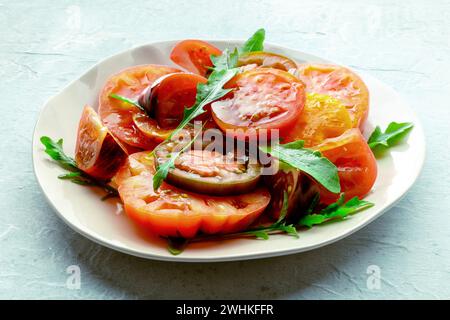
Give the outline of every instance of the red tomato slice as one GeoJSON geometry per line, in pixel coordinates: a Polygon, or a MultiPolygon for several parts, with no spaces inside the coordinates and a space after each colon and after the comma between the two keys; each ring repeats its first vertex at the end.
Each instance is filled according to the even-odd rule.
{"type": "Polygon", "coordinates": [[[204,76],[208,73],[210,67],[214,66],[213,65],[209,56],[213,55],[218,56],[222,54],[221,50],[206,42],[198,40],[183,40],[185,41],[178,42],[172,50],[170,57],[172,61],[182,67],[191,72],[204,76]]]}
{"type": "Polygon", "coordinates": [[[75,160],[79,168],[91,176],[98,179],[106,180],[112,177],[123,163],[127,156],[125,149],[119,142],[115,140],[106,127],[102,124],[100,119],[96,112],[89,106],[85,106],[79,123],[75,154],[75,160]]]}
{"type": "Polygon", "coordinates": [[[144,149],[152,149],[158,143],[162,141],[161,136],[164,134],[157,125],[156,120],[148,118],[149,125],[153,125],[155,135],[144,135],[138,128],[132,118],[137,115],[146,115],[135,106],[109,97],[110,94],[114,93],[136,100],[141,92],[161,76],[171,73],[178,72],[179,70],[164,66],[156,65],[141,65],[126,69],[113,76],[108,80],[99,96],[99,114],[102,121],[112,134],[123,142],[132,146],[144,149]]]}
{"type": "Polygon", "coordinates": [[[214,120],[223,131],[230,130],[234,130],[237,137],[247,137],[256,133],[261,129],[266,129],[270,133],[271,130],[279,130],[280,137],[284,137],[289,131],[302,111],[305,101],[305,95],[303,83],[287,72],[270,68],[257,68],[239,74],[228,82],[224,88],[235,88],[225,99],[217,101],[212,104],[212,114],[214,120]]]}
{"type": "Polygon", "coordinates": [[[152,185],[153,174],[155,173],[154,158],[147,152],[140,152],[129,156],[127,162],[119,171],[114,180],[118,188],[126,213],[137,225],[158,235],[191,238],[201,232],[209,234],[238,232],[245,229],[260,216],[270,201],[270,195],[266,188],[260,187],[250,193],[233,196],[205,196],[180,189],[163,182],[159,190],[155,192],[152,185]]]}
{"type": "Polygon", "coordinates": [[[190,107],[195,103],[197,90],[197,85],[200,83],[206,83],[207,79],[199,75],[186,73],[175,73],[165,77],[155,89],[156,106],[155,107],[155,118],[161,128],[175,128],[182,120],[185,107],[190,107]]]}
{"type": "MultiPolygon", "coordinates": [[[[350,129],[340,136],[335,138],[331,138],[326,140],[322,143],[314,148],[322,152],[325,157],[326,157],[337,166],[341,185],[341,191],[345,193],[345,198],[348,200],[354,197],[363,198],[371,189],[375,182],[377,174],[377,165],[376,160],[370,148],[361,133],[358,129],[350,129]]],[[[335,202],[340,195],[333,194],[325,190],[320,190],[321,202],[328,204],[335,202]]]]}
{"type": "Polygon", "coordinates": [[[307,92],[323,94],[331,96],[342,102],[348,110],[352,119],[353,128],[359,128],[363,130],[365,121],[366,121],[369,109],[369,93],[365,84],[358,75],[346,68],[337,65],[317,64],[305,64],[298,65],[298,68],[294,74],[305,83],[307,92]]]}

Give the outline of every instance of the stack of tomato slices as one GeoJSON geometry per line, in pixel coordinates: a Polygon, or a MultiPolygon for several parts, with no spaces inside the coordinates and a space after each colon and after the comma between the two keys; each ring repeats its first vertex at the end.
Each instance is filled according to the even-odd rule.
{"type": "MultiPolygon", "coordinates": [[[[79,126],[75,160],[81,169],[94,178],[107,181],[117,188],[128,216],[140,226],[160,236],[191,238],[201,233],[212,234],[228,233],[244,230],[262,216],[275,218],[279,215],[284,197],[287,192],[289,214],[311,200],[312,195],[319,191],[322,204],[334,203],[340,195],[330,193],[300,171],[293,169],[280,169],[271,176],[261,177],[261,165],[244,163],[229,159],[229,155],[209,150],[187,150],[179,154],[162,185],[155,191],[153,178],[158,168],[177,151],[177,143],[168,139],[183,119],[185,108],[195,104],[198,85],[206,83],[212,66],[211,55],[218,56],[222,51],[208,43],[197,40],[185,40],[175,45],[170,57],[181,69],[151,64],[131,67],[112,76],[106,83],[99,97],[98,115],[91,107],[85,107],[79,126]],[[129,101],[112,98],[113,94],[127,97],[129,101]]],[[[206,112],[194,119],[207,123],[207,127],[223,132],[237,132],[232,139],[243,140],[262,130],[278,132],[282,143],[304,139],[305,147],[317,150],[337,166],[342,190],[348,199],[355,196],[362,198],[372,189],[377,173],[376,161],[361,132],[368,114],[369,104],[368,90],[363,81],[353,72],[341,66],[306,63],[298,64],[289,58],[273,53],[259,51],[240,55],[237,64],[239,71],[224,87],[229,93],[205,107],[206,112]]],[[[179,134],[193,135],[188,125],[179,134]]]]}

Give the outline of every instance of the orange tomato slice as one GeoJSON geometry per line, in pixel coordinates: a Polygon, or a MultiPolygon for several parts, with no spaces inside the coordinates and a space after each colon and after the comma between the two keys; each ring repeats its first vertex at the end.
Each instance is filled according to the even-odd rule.
{"type": "Polygon", "coordinates": [[[352,127],[352,120],[346,107],[337,99],[322,94],[308,93],[304,108],[295,125],[290,132],[287,138],[282,142],[291,142],[297,140],[304,140],[306,147],[311,147],[320,143],[325,139],[339,136],[352,127]]]}
{"type": "Polygon", "coordinates": [[[315,64],[306,63],[299,64],[297,69],[294,73],[299,79],[305,83],[307,92],[316,93],[327,95],[337,99],[344,104],[350,114],[353,127],[363,129],[366,120],[368,115],[369,107],[369,93],[365,84],[360,77],[350,70],[341,66],[325,64],[315,64]]]}
{"type": "MultiPolygon", "coordinates": [[[[321,151],[323,155],[337,166],[341,187],[341,192],[345,193],[346,201],[356,196],[361,199],[370,191],[374,184],[377,176],[377,162],[370,148],[359,130],[354,128],[347,131],[339,137],[327,139],[313,149],[321,151]]],[[[328,204],[335,202],[338,199],[339,195],[331,193],[321,187],[320,198],[321,202],[328,204]]]]}

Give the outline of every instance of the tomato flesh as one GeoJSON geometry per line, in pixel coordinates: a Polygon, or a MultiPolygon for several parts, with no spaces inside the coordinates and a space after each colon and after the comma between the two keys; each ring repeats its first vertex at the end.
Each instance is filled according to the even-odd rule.
{"type": "Polygon", "coordinates": [[[210,44],[206,42],[199,40],[185,40],[176,44],[171,53],[170,58],[173,62],[187,70],[194,73],[198,74],[202,76],[206,76],[209,72],[209,68],[213,66],[210,56],[213,55],[217,56],[221,55],[222,51],[210,44]]]}
{"type": "Polygon", "coordinates": [[[152,180],[155,170],[154,158],[147,152],[140,152],[129,156],[127,162],[119,171],[115,178],[119,193],[124,204],[125,212],[138,225],[160,236],[167,236],[191,238],[201,232],[209,234],[238,232],[245,229],[260,216],[270,201],[270,195],[266,188],[260,187],[249,193],[233,196],[205,196],[178,188],[163,182],[159,190],[154,192],[152,180]]]}
{"type": "Polygon", "coordinates": [[[158,126],[156,120],[148,118],[148,126],[152,128],[147,135],[142,132],[135,123],[133,118],[137,116],[146,116],[145,113],[135,106],[110,97],[110,94],[114,93],[136,100],[143,90],[149,86],[155,81],[162,76],[171,73],[178,72],[179,70],[164,66],[156,65],[142,65],[126,69],[113,76],[108,80],[99,96],[99,114],[102,121],[114,136],[126,144],[139,148],[148,150],[154,148],[155,145],[163,140],[162,138],[165,134],[164,130],[158,126]]]}
{"type": "Polygon", "coordinates": [[[303,83],[288,73],[280,70],[269,68],[257,68],[237,75],[225,85],[225,88],[233,88],[233,91],[224,99],[214,102],[211,107],[213,118],[216,123],[223,131],[230,130],[234,131],[237,137],[247,137],[258,132],[261,129],[265,129],[270,133],[271,130],[279,130],[280,137],[283,137],[290,129],[302,111],[305,101],[305,95],[303,83]]]}
{"type": "Polygon", "coordinates": [[[352,121],[352,127],[358,128],[362,131],[369,112],[369,93],[365,84],[360,77],[350,70],[344,67],[336,65],[318,64],[312,64],[306,63],[304,64],[299,64],[297,69],[294,73],[299,79],[305,83],[307,92],[317,93],[331,96],[337,99],[346,106],[350,114],[352,121]]]}
{"type": "Polygon", "coordinates": [[[309,93],[308,92],[305,105],[303,110],[288,136],[285,140],[286,143],[298,140],[303,140],[306,147],[311,147],[320,144],[323,140],[339,136],[352,127],[352,121],[348,111],[344,105],[338,100],[329,96],[309,93]]]}
{"type": "Polygon", "coordinates": [[[102,125],[100,118],[94,110],[89,106],[85,106],[79,123],[75,154],[75,160],[79,168],[91,176],[101,180],[107,180],[113,176],[125,160],[127,156],[126,152],[119,142],[115,140],[106,127],[102,125]]]}
{"type": "MultiPolygon", "coordinates": [[[[377,165],[376,160],[370,148],[361,133],[358,129],[350,129],[340,136],[335,138],[331,138],[324,141],[313,149],[321,151],[324,156],[337,166],[341,187],[341,192],[345,193],[345,198],[348,200],[356,196],[361,199],[371,190],[375,182],[377,175],[377,165]]],[[[331,193],[325,190],[321,190],[320,197],[322,203],[329,204],[334,202],[338,199],[339,195],[331,193]]]]}

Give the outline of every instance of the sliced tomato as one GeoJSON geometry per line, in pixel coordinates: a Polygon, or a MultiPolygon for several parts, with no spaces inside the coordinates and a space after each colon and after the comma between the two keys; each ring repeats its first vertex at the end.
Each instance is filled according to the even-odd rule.
{"type": "Polygon", "coordinates": [[[339,136],[352,127],[352,121],[348,111],[344,105],[338,100],[330,96],[312,93],[308,93],[304,108],[298,119],[284,142],[291,142],[297,140],[304,140],[306,147],[311,147],[321,143],[325,139],[339,136]]]}
{"type": "Polygon", "coordinates": [[[100,119],[96,112],[89,106],[85,106],[79,123],[75,154],[75,160],[79,168],[91,176],[98,179],[107,180],[112,177],[127,158],[127,154],[124,147],[111,135],[106,127],[102,124],[100,119]]]}
{"type": "MultiPolygon", "coordinates": [[[[377,175],[377,165],[376,160],[370,148],[361,133],[358,129],[350,129],[340,136],[335,138],[326,139],[323,143],[313,148],[322,152],[324,156],[337,166],[341,185],[341,192],[345,193],[345,197],[347,200],[356,196],[361,199],[371,190],[375,182],[377,175]]],[[[320,195],[321,202],[328,204],[335,202],[340,195],[333,194],[325,190],[321,190],[320,195]]]]}
{"type": "Polygon", "coordinates": [[[271,130],[279,130],[280,137],[284,137],[288,132],[302,111],[305,101],[305,93],[303,83],[287,72],[271,68],[258,68],[238,74],[223,87],[228,88],[233,88],[233,91],[224,99],[214,102],[211,107],[213,118],[216,123],[223,131],[230,130],[238,137],[247,137],[258,132],[261,129],[265,129],[270,133],[271,130]]]}
{"type": "Polygon", "coordinates": [[[199,75],[186,73],[175,73],[166,77],[155,89],[154,97],[156,101],[155,112],[155,118],[157,121],[159,126],[163,128],[174,128],[182,121],[185,107],[190,107],[195,103],[197,90],[197,85],[200,83],[206,83],[207,79],[199,75]]]}
{"type": "Polygon", "coordinates": [[[238,67],[243,66],[255,64],[255,65],[263,67],[268,67],[278,69],[285,71],[289,71],[290,69],[294,69],[298,66],[294,61],[284,56],[278,54],[260,51],[255,52],[251,52],[240,55],[238,61],[238,67]]]}
{"type": "Polygon", "coordinates": [[[265,183],[269,189],[271,196],[271,201],[267,210],[267,211],[273,218],[278,219],[282,209],[284,198],[284,194],[286,193],[288,197],[288,206],[287,217],[290,217],[294,215],[301,215],[306,210],[313,199],[319,191],[317,184],[307,175],[294,168],[281,168],[275,175],[269,175],[264,177],[265,183]]]}
{"type": "Polygon", "coordinates": [[[191,238],[201,232],[209,234],[238,232],[245,229],[260,216],[270,201],[270,195],[265,187],[256,188],[253,192],[234,196],[205,196],[174,187],[164,182],[158,191],[154,191],[152,181],[155,172],[154,159],[148,152],[140,152],[129,156],[127,161],[115,177],[115,182],[119,185],[118,189],[127,215],[138,225],[158,235],[191,238]]]}
{"type": "Polygon", "coordinates": [[[345,105],[349,112],[352,120],[352,124],[354,128],[359,128],[363,130],[365,122],[367,118],[369,110],[369,93],[365,84],[360,77],[350,70],[341,66],[324,64],[312,64],[306,63],[304,64],[299,64],[297,69],[294,73],[297,77],[305,83],[307,92],[323,94],[331,96],[339,100],[345,105]]]}
{"type": "Polygon", "coordinates": [[[172,50],[170,57],[171,60],[178,65],[191,72],[204,76],[209,72],[209,68],[213,66],[210,56],[213,55],[218,56],[222,54],[221,50],[210,44],[206,42],[199,40],[183,40],[185,41],[178,42],[172,50]]]}
{"type": "Polygon", "coordinates": [[[106,83],[99,97],[99,114],[102,121],[112,134],[123,142],[135,147],[149,150],[164,139],[160,138],[166,133],[157,124],[156,120],[148,118],[146,123],[153,128],[152,134],[146,135],[139,130],[132,118],[140,115],[145,116],[145,113],[135,106],[110,97],[110,94],[114,93],[136,100],[143,90],[149,86],[160,77],[170,73],[179,72],[179,70],[165,66],[155,65],[142,65],[126,69],[111,77],[106,83]]]}

